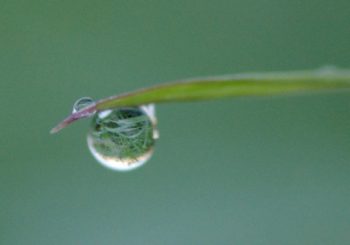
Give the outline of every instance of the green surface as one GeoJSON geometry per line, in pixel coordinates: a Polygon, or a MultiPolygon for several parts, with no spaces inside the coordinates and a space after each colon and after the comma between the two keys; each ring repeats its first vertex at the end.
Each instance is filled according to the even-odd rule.
{"type": "Polygon", "coordinates": [[[144,166],[133,172],[117,173],[104,168],[93,159],[85,145],[89,122],[82,121],[54,136],[48,134],[49,129],[67,114],[76,99],[83,96],[100,98],[183,78],[258,71],[304,70],[328,65],[349,68],[350,2],[346,0],[326,1],[184,1],[38,1],[0,0],[0,86],[2,110],[0,189],[0,244],[270,244],[346,244],[350,242],[350,177],[350,99],[349,92],[272,98],[258,98],[178,104],[161,104],[157,109],[160,135],[153,158],[144,166]]]}
{"type": "Polygon", "coordinates": [[[350,84],[350,71],[339,72],[335,70],[329,74],[323,74],[323,72],[288,72],[276,73],[236,75],[213,78],[202,78],[181,82],[166,83],[121,95],[112,96],[97,102],[96,109],[103,110],[122,106],[139,105],[153,103],[196,101],[234,97],[264,96],[294,94],[302,92],[330,91],[345,89],[349,92],[350,84]]]}
{"type": "MultiPolygon", "coordinates": [[[[192,79],[181,81],[165,83],[131,92],[127,93],[110,96],[95,102],[90,98],[87,99],[88,105],[77,111],[73,108],[73,112],[50,131],[53,134],[58,132],[72,123],[82,118],[89,117],[97,111],[101,111],[121,107],[175,102],[201,101],[226,98],[241,97],[283,95],[318,92],[343,92],[341,91],[349,92],[350,84],[350,70],[344,70],[326,67],[313,71],[302,71],[270,73],[264,73],[233,75],[229,75],[218,77],[213,77],[192,79]]],[[[76,102],[73,106],[80,103],[86,99],[84,97],[76,102]]]]}

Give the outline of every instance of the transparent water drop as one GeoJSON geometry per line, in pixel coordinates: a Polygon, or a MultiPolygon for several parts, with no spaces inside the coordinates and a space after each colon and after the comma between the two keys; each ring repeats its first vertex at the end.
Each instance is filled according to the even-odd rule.
{"type": "Polygon", "coordinates": [[[95,102],[92,98],[88,97],[83,97],[79,99],[75,102],[73,106],[72,113],[75,113],[95,103],[95,102]]]}
{"type": "Polygon", "coordinates": [[[154,105],[120,108],[112,110],[107,110],[96,113],[92,120],[91,126],[87,136],[87,142],[90,151],[97,161],[108,168],[119,171],[126,171],[134,169],[143,165],[152,155],[154,148],[155,140],[158,136],[156,125],[156,121],[154,109],[154,105]]]}

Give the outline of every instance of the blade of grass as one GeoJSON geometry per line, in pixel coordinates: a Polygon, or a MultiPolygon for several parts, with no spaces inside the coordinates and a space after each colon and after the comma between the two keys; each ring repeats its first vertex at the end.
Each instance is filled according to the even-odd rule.
{"type": "Polygon", "coordinates": [[[156,86],[106,98],[98,101],[93,105],[87,107],[78,112],[72,114],[51,130],[51,133],[55,133],[78,119],[86,117],[94,112],[119,107],[133,106],[154,103],[192,101],[215,99],[230,97],[255,96],[263,96],[280,95],[294,93],[350,89],[350,70],[322,69],[315,71],[291,72],[265,73],[261,73],[237,75],[232,75],[208,78],[201,78],[162,84],[156,86]]]}

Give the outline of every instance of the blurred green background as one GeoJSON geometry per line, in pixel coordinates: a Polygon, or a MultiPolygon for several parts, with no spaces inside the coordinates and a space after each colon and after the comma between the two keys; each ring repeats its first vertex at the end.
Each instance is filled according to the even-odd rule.
{"type": "Polygon", "coordinates": [[[339,93],[269,98],[255,98],[194,103],[166,104],[157,106],[160,136],[153,158],[143,168],[127,173],[113,172],[99,165],[88,152],[85,139],[89,121],[82,121],[53,136],[48,133],[53,126],[70,112],[73,101],[82,96],[100,98],[171,80],[200,76],[257,71],[312,69],[327,65],[349,67],[350,0],[325,1],[249,0],[108,1],[0,0],[0,84],[2,112],[1,120],[0,211],[0,244],[301,244],[350,244],[350,100],[349,93],[339,93]]]}

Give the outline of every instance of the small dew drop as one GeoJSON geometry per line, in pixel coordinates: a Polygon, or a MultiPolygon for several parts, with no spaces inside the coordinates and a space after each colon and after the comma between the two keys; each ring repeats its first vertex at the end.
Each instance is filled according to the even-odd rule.
{"type": "Polygon", "coordinates": [[[104,166],[116,171],[128,171],[139,167],[146,163],[152,155],[154,149],[155,141],[158,135],[156,127],[156,121],[154,109],[154,105],[149,105],[145,106],[120,108],[111,110],[107,110],[96,113],[92,119],[91,126],[87,136],[87,142],[90,151],[97,161],[104,166]]]}
{"type": "Polygon", "coordinates": [[[92,98],[88,97],[83,97],[79,99],[74,103],[72,111],[72,113],[76,113],[85,108],[95,103],[95,102],[92,98]]]}

